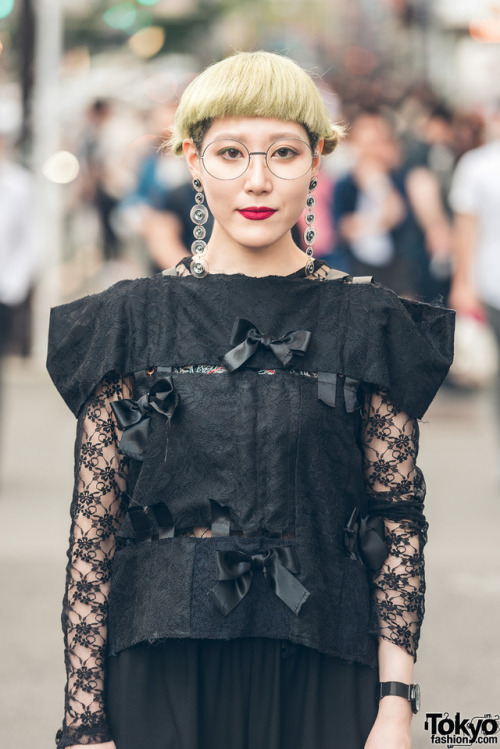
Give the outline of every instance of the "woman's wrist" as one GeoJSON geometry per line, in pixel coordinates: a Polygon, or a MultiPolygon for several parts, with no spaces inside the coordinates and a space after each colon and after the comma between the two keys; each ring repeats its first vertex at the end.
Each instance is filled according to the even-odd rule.
{"type": "Polygon", "coordinates": [[[380,699],[379,703],[378,716],[382,718],[386,718],[399,723],[409,724],[413,715],[412,707],[409,701],[405,698],[393,695],[389,695],[380,699]]]}

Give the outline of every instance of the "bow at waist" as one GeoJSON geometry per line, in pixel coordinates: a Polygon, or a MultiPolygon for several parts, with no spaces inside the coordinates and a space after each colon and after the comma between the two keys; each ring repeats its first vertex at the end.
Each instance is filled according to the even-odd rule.
{"type": "Polygon", "coordinates": [[[300,581],[295,577],[300,571],[293,547],[278,547],[254,554],[249,554],[239,551],[216,551],[217,583],[209,592],[214,602],[222,613],[227,616],[243,599],[249,591],[255,570],[263,572],[266,581],[273,591],[287,606],[294,614],[298,614],[310,594],[300,581]]]}

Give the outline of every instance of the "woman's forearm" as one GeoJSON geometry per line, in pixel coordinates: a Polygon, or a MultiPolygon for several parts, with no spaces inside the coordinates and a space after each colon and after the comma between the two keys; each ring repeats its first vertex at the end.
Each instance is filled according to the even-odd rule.
{"type": "MultiPolygon", "coordinates": [[[[412,709],[409,701],[401,697],[395,696],[386,696],[380,700],[377,718],[375,722],[365,745],[365,749],[411,749],[411,738],[410,727],[412,715],[412,709]]],[[[380,637],[379,644],[379,675],[380,681],[399,681],[410,684],[413,679],[413,657],[400,647],[380,637]]]]}
{"type": "MultiPolygon", "coordinates": [[[[396,681],[411,685],[413,681],[414,658],[402,648],[383,638],[379,638],[379,646],[378,657],[380,682],[396,681]]],[[[404,698],[390,695],[381,699],[379,706],[379,716],[387,719],[409,725],[413,714],[410,702],[404,698]]]]}
{"type": "Polygon", "coordinates": [[[413,656],[401,647],[381,637],[379,640],[378,661],[379,669],[379,679],[381,682],[386,681],[398,681],[409,684],[412,683],[413,675],[414,661],[413,656]]]}

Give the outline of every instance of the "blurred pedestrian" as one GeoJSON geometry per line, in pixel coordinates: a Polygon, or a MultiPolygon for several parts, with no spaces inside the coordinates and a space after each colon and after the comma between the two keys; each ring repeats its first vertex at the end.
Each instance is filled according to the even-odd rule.
{"type": "Polygon", "coordinates": [[[418,137],[413,137],[406,151],[403,169],[405,176],[405,186],[412,212],[421,231],[421,243],[414,246],[415,259],[419,274],[419,295],[425,302],[440,299],[445,302],[449,293],[452,269],[451,262],[451,210],[448,203],[448,196],[456,160],[454,145],[453,112],[444,103],[440,103],[420,118],[420,128],[418,137]]]}
{"type": "Polygon", "coordinates": [[[7,351],[15,312],[27,300],[33,280],[36,255],[36,243],[32,218],[34,211],[34,187],[31,173],[15,161],[8,153],[9,138],[0,131],[0,418],[1,416],[1,395],[2,361],[7,351]]]}
{"type": "Polygon", "coordinates": [[[106,261],[118,258],[120,253],[120,243],[112,222],[112,214],[118,203],[118,197],[110,186],[109,181],[109,170],[107,166],[109,158],[105,148],[106,136],[106,129],[112,113],[111,102],[98,98],[89,108],[87,112],[87,121],[82,139],[79,145],[78,154],[81,167],[82,195],[83,199],[94,205],[100,222],[103,256],[106,261]]]}
{"type": "Polygon", "coordinates": [[[129,226],[131,231],[138,233],[144,240],[152,274],[171,266],[190,253],[192,237],[189,233],[190,220],[189,213],[185,215],[184,207],[194,195],[186,165],[161,146],[169,137],[177,104],[176,98],[153,110],[150,116],[149,127],[153,132],[147,148],[139,163],[137,180],[133,190],[119,205],[120,218],[129,226]]]}
{"type": "MultiPolygon", "coordinates": [[[[454,238],[455,258],[455,271],[450,296],[450,303],[460,314],[479,317],[483,309],[494,332],[500,353],[500,161],[500,101],[487,122],[488,143],[466,153],[460,160],[453,178],[450,196],[450,202],[455,214],[454,238]]],[[[497,383],[497,416],[500,430],[500,371],[497,383]]],[[[500,474],[500,454],[497,468],[500,474]]]]}
{"type": "Polygon", "coordinates": [[[143,132],[139,124],[137,113],[106,99],[97,99],[89,106],[85,121],[75,147],[80,166],[80,174],[78,179],[79,195],[81,201],[93,207],[99,220],[102,255],[105,262],[118,260],[122,254],[122,238],[118,231],[117,209],[121,200],[133,189],[138,169],[137,160],[140,152],[136,145],[143,132]]]}
{"type": "Polygon", "coordinates": [[[390,124],[378,110],[360,111],[351,124],[349,132],[349,143],[354,152],[355,164],[352,170],[337,181],[334,189],[333,210],[337,235],[337,252],[348,256],[349,270],[353,275],[374,276],[377,281],[386,285],[400,294],[411,295],[414,289],[414,281],[407,255],[408,251],[407,240],[410,217],[402,176],[397,172],[398,152],[390,124]]]}

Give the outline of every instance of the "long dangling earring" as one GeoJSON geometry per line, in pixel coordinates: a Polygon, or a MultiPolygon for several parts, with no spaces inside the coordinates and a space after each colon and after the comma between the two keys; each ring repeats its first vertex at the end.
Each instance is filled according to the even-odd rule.
{"type": "Polygon", "coordinates": [[[208,218],[209,214],[207,207],[204,204],[204,196],[202,183],[198,178],[194,178],[192,182],[193,188],[197,191],[195,197],[196,203],[191,210],[190,216],[195,225],[193,230],[194,240],[191,246],[191,250],[193,257],[190,266],[190,270],[193,275],[198,278],[204,278],[208,273],[208,264],[204,254],[207,245],[204,239],[206,235],[206,230],[204,226],[208,218]]]}
{"type": "Polygon", "coordinates": [[[313,225],[315,221],[315,215],[314,210],[316,203],[315,198],[312,193],[318,184],[317,178],[313,177],[309,186],[309,192],[306,201],[307,212],[305,218],[307,226],[304,232],[304,240],[307,246],[306,249],[307,260],[305,268],[306,275],[311,275],[314,271],[315,266],[314,262],[312,245],[316,238],[316,231],[313,225]]]}

